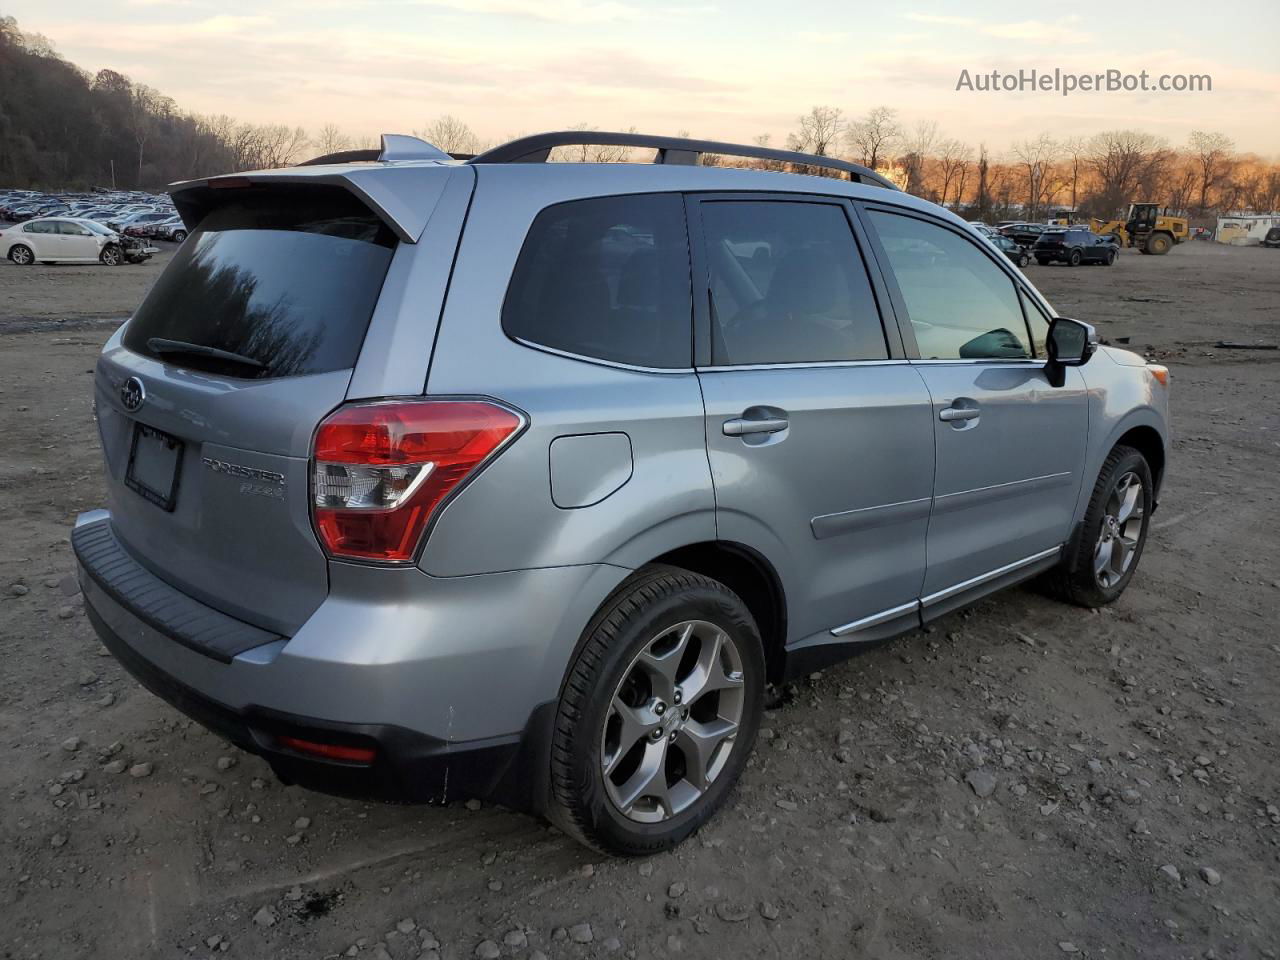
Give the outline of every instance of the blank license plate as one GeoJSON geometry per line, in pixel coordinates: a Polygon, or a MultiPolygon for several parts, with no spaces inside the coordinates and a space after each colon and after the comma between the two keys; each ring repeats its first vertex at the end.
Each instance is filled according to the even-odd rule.
{"type": "Polygon", "coordinates": [[[125,478],[126,485],[143,497],[166,511],[172,511],[174,507],[184,446],[182,441],[156,429],[140,423],[135,423],[130,455],[125,478]]]}

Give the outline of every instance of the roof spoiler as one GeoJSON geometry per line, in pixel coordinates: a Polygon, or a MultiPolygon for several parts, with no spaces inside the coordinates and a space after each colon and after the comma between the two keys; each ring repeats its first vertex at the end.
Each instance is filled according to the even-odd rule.
{"type": "Polygon", "coordinates": [[[452,161],[454,157],[426,141],[413,136],[394,134],[382,134],[380,149],[347,150],[324,155],[302,162],[297,166],[309,166],[363,162],[389,162],[411,160],[425,160],[452,161]]]}

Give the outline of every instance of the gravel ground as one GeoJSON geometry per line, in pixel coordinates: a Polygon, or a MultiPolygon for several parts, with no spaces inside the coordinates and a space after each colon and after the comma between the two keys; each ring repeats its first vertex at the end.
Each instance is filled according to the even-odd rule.
{"type": "Polygon", "coordinates": [[[420,958],[752,957],[989,958],[1280,957],[1280,526],[1276,476],[1280,461],[1280,353],[1213,349],[1217,339],[1280,341],[1280,252],[1190,244],[1157,259],[1126,252],[1114,268],[1029,267],[1029,274],[1057,306],[1171,364],[1176,438],[1165,494],[1139,574],[1120,602],[1098,613],[1060,605],[1030,588],[1017,588],[791,687],[767,717],[756,755],[726,810],[680,850],[644,861],[600,860],[536,820],[492,807],[400,808],[339,800],[276,784],[264,762],[230,748],[139,688],[95,642],[69,571],[68,527],[77,512],[100,504],[103,490],[89,402],[90,367],[112,319],[129,312],[160,267],[0,267],[0,482],[9,532],[0,548],[0,917],[2,958],[420,958]]]}

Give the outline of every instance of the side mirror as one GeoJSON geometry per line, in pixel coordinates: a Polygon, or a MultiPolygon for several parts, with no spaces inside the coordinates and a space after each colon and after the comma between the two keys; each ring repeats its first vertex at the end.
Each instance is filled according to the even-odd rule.
{"type": "Polygon", "coordinates": [[[1056,317],[1051,322],[1046,340],[1047,361],[1045,370],[1051,385],[1057,387],[1065,384],[1065,368],[1082,366],[1087,363],[1096,351],[1098,344],[1098,337],[1094,326],[1071,318],[1056,317]]]}

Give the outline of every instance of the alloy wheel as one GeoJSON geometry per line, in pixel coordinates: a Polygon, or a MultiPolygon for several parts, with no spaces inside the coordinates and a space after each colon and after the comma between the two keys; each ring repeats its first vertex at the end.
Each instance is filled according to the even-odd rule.
{"type": "Polygon", "coordinates": [[[647,643],[630,663],[612,696],[601,734],[600,758],[606,792],[613,805],[625,818],[655,824],[680,814],[703,796],[725,767],[735,745],[745,706],[743,660],[734,641],[724,630],[709,621],[689,620],[670,626],[647,643]]]}
{"type": "Polygon", "coordinates": [[[1127,573],[1133,563],[1143,530],[1144,521],[1145,497],[1142,481],[1136,473],[1129,472],[1120,477],[1106,502],[1100,531],[1094,554],[1094,572],[1098,585],[1105,589],[1111,588],[1127,573]]]}
{"type": "Polygon", "coordinates": [[[20,246],[14,248],[11,258],[17,265],[26,265],[32,262],[32,255],[27,248],[20,246]]]}

